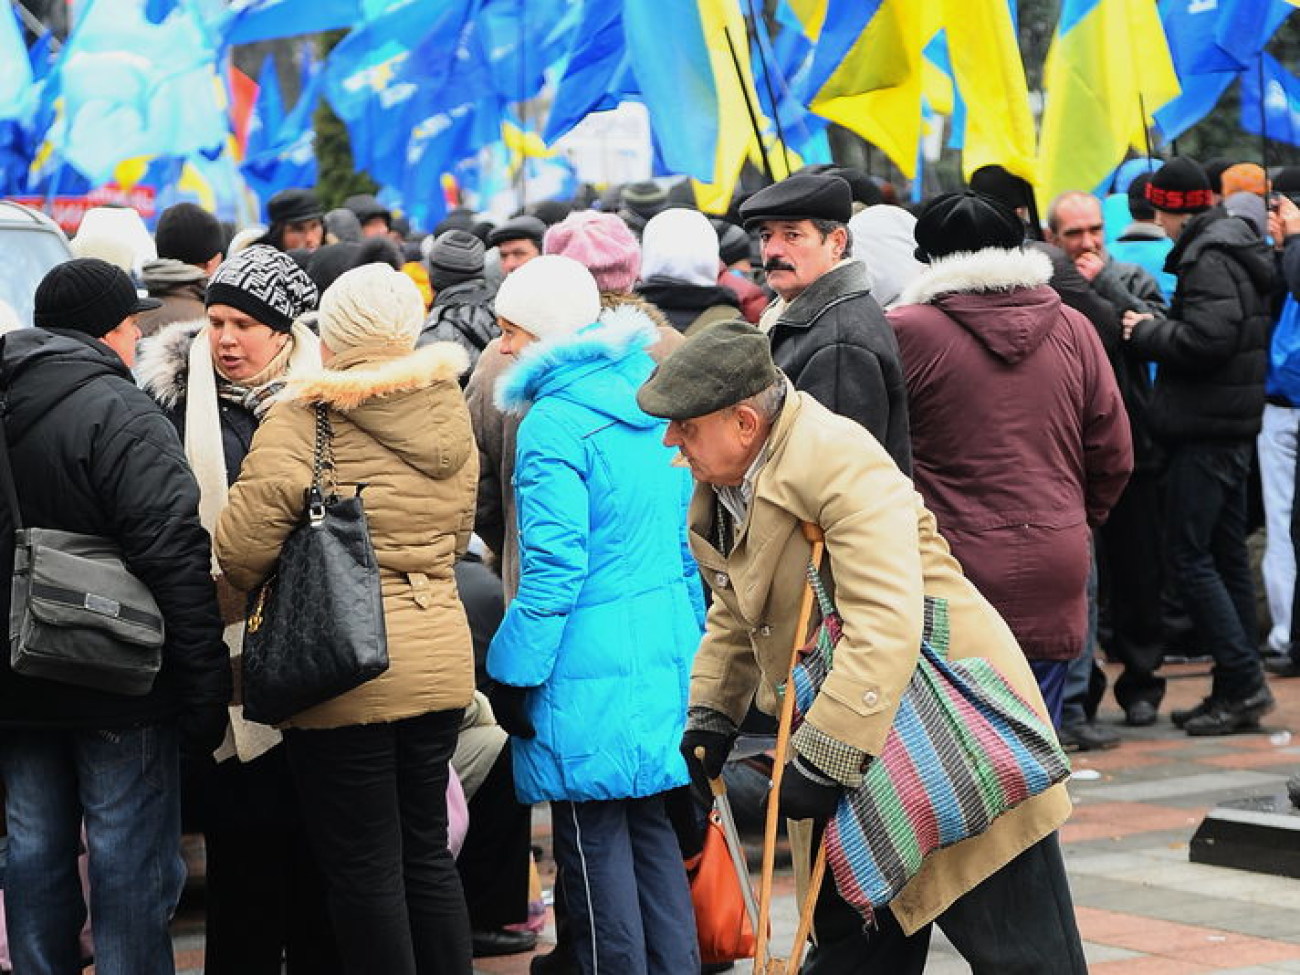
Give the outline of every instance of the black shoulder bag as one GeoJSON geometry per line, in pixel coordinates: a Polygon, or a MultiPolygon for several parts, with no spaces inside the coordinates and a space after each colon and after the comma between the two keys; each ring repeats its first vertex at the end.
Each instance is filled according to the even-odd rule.
{"type": "Polygon", "coordinates": [[[142,696],[150,692],[162,663],[165,626],[160,610],[149,588],[126,567],[120,547],[110,538],[45,528],[25,528],[23,524],[4,428],[0,421],[0,486],[12,518],[15,546],[9,621],[10,667],[16,674],[71,684],[122,695],[142,696]]]}
{"type": "Polygon", "coordinates": [[[283,544],[275,572],[251,595],[242,655],[244,714],[249,720],[274,725],[377,677],[389,668],[379,571],[361,499],[362,483],[354,496],[340,500],[334,475],[332,429],[325,406],[317,403],[313,477],[301,522],[283,544]],[[324,483],[326,468],[330,473],[329,494],[324,483]]]}

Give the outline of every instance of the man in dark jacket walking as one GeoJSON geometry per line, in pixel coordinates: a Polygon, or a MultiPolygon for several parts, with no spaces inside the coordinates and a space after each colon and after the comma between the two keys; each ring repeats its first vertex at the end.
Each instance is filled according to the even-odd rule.
{"type": "Polygon", "coordinates": [[[479,239],[467,231],[452,229],[444,232],[433,241],[428,254],[429,281],[434,297],[432,308],[417,343],[421,347],[434,342],[447,341],[459,344],[469,354],[470,368],[461,381],[467,381],[484,349],[499,333],[492,307],[492,295],[484,277],[484,246],[479,239]]]}
{"type": "Polygon", "coordinates": [[[1251,443],[1261,426],[1270,318],[1267,302],[1275,271],[1268,247],[1251,228],[1212,203],[1210,180],[1196,161],[1180,156],[1156,172],[1146,190],[1160,224],[1175,243],[1165,266],[1178,277],[1170,314],[1165,320],[1131,310],[1124,314],[1123,333],[1133,349],[1160,364],[1149,416],[1152,433],[1169,451],[1166,504],[1166,542],[1173,572],[1201,642],[1215,658],[1211,694],[1193,708],[1172,713],[1173,722],[1192,735],[1218,735],[1257,727],[1260,718],[1275,707],[1258,658],[1253,586],[1246,550],[1246,485],[1251,459],[1251,443]]]}
{"type": "MultiPolygon", "coordinates": [[[[124,696],[17,674],[0,658],[0,774],[5,784],[10,844],[6,881],[8,936],[17,972],[69,972],[81,968],[77,938],[86,914],[75,860],[83,819],[89,855],[89,885],[97,967],[102,971],[157,975],[174,971],[168,925],[185,877],[180,854],[179,747],[211,752],[224,734],[231,681],[211,575],[209,541],[198,518],[198,492],[174,429],[128,372],[139,333],[134,316],[158,302],[139,300],[126,274],[102,261],[87,259],[60,264],[45,277],[35,295],[35,328],[10,333],[0,346],[0,389],[4,402],[4,428],[24,524],[108,537],[119,545],[129,569],[151,589],[167,625],[162,668],[149,694],[124,696]]],[[[13,555],[11,515],[4,511],[0,539],[4,570],[0,599],[7,603],[13,555]]]]}
{"type": "Polygon", "coordinates": [[[774,361],[799,390],[806,391],[830,410],[860,423],[880,441],[903,472],[910,474],[911,466],[905,386],[897,343],[878,302],[871,296],[866,267],[851,258],[851,237],[847,224],[853,212],[850,185],[837,176],[797,175],[759,191],[742,204],[739,212],[748,230],[758,229],[768,285],[780,296],[763,314],[759,326],[769,332],[774,361]]]}

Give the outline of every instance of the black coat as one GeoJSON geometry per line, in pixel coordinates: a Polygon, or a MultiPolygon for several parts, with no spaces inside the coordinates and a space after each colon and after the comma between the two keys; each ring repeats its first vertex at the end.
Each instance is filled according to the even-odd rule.
{"type": "Polygon", "coordinates": [[[741,318],[740,302],[735,292],[717,285],[694,285],[663,277],[653,277],[637,285],[636,293],[659,309],[677,331],[685,333],[703,313],[712,309],[730,309],[734,318],[741,318]]]}
{"type": "Polygon", "coordinates": [[[1129,342],[1139,354],[1156,361],[1159,366],[1149,414],[1153,436],[1165,443],[1204,441],[1240,441],[1252,439],[1260,428],[1271,321],[1267,302],[1274,280],[1274,263],[1268,247],[1245,222],[1217,207],[1190,219],[1167,259],[1166,269],[1178,277],[1168,319],[1140,322],[1129,342]]]}
{"type": "MultiPolygon", "coordinates": [[[[198,517],[198,490],[174,429],[151,399],[136,387],[122,361],[104,345],[77,333],[24,329],[6,335],[0,345],[0,386],[6,405],[4,423],[24,520],[27,525],[112,537],[120,544],[127,565],[152,591],[167,625],[162,669],[150,694],[137,697],[111,694],[51,681],[22,677],[9,670],[7,652],[0,660],[0,727],[122,728],[156,723],[189,708],[225,704],[231,697],[231,677],[210,570],[210,543],[198,517]]],[[[8,511],[3,513],[0,603],[7,613],[13,553],[8,511]]]]}
{"type": "Polygon", "coordinates": [[[774,361],[799,390],[808,392],[828,409],[858,422],[877,438],[905,474],[911,474],[911,453],[906,388],[896,339],[879,304],[870,293],[866,268],[860,261],[847,261],[831,269],[792,301],[781,306],[770,334],[774,361]]]}

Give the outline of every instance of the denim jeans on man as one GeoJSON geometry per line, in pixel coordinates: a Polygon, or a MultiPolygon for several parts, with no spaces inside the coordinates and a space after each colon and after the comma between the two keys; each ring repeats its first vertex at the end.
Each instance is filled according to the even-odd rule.
{"type": "Polygon", "coordinates": [[[180,853],[179,753],[175,729],[167,724],[131,729],[105,730],[6,730],[0,733],[0,776],[5,782],[9,841],[6,893],[8,935],[15,971],[24,975],[75,975],[82,970],[79,934],[87,914],[77,864],[83,818],[88,846],[90,904],[97,975],[172,975],[174,965],[169,923],[181,893],[185,872],[180,853]]]}
{"type": "Polygon", "coordinates": [[[1264,681],[1257,649],[1254,594],[1246,546],[1247,492],[1251,445],[1248,441],[1182,443],[1170,451],[1166,488],[1166,537],[1171,567],[1186,609],[1195,627],[1197,643],[1214,655],[1212,698],[1237,703],[1257,691],[1264,681]]]}

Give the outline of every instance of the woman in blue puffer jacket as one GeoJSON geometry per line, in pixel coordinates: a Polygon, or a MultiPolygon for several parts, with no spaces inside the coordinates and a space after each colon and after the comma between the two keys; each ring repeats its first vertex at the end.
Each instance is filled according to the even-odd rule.
{"type": "Polygon", "coordinates": [[[684,521],[692,483],[661,441],[664,425],[638,408],[634,393],[654,368],[646,349],[659,338],[652,324],[636,312],[601,312],[597,286],[586,268],[569,258],[544,255],[508,275],[495,299],[504,351],[518,359],[497,384],[498,406],[527,413],[518,430],[515,482],[522,564],[519,591],[489,649],[488,672],[498,685],[491,697],[500,724],[514,736],[515,783],[522,802],[551,801],[556,860],[563,874],[577,961],[583,974],[678,975],[700,969],[690,899],[679,848],[664,810],[663,793],[689,781],[678,747],[685,718],[691,662],[701,636],[703,609],[697,569],[687,545],[684,521]]]}

